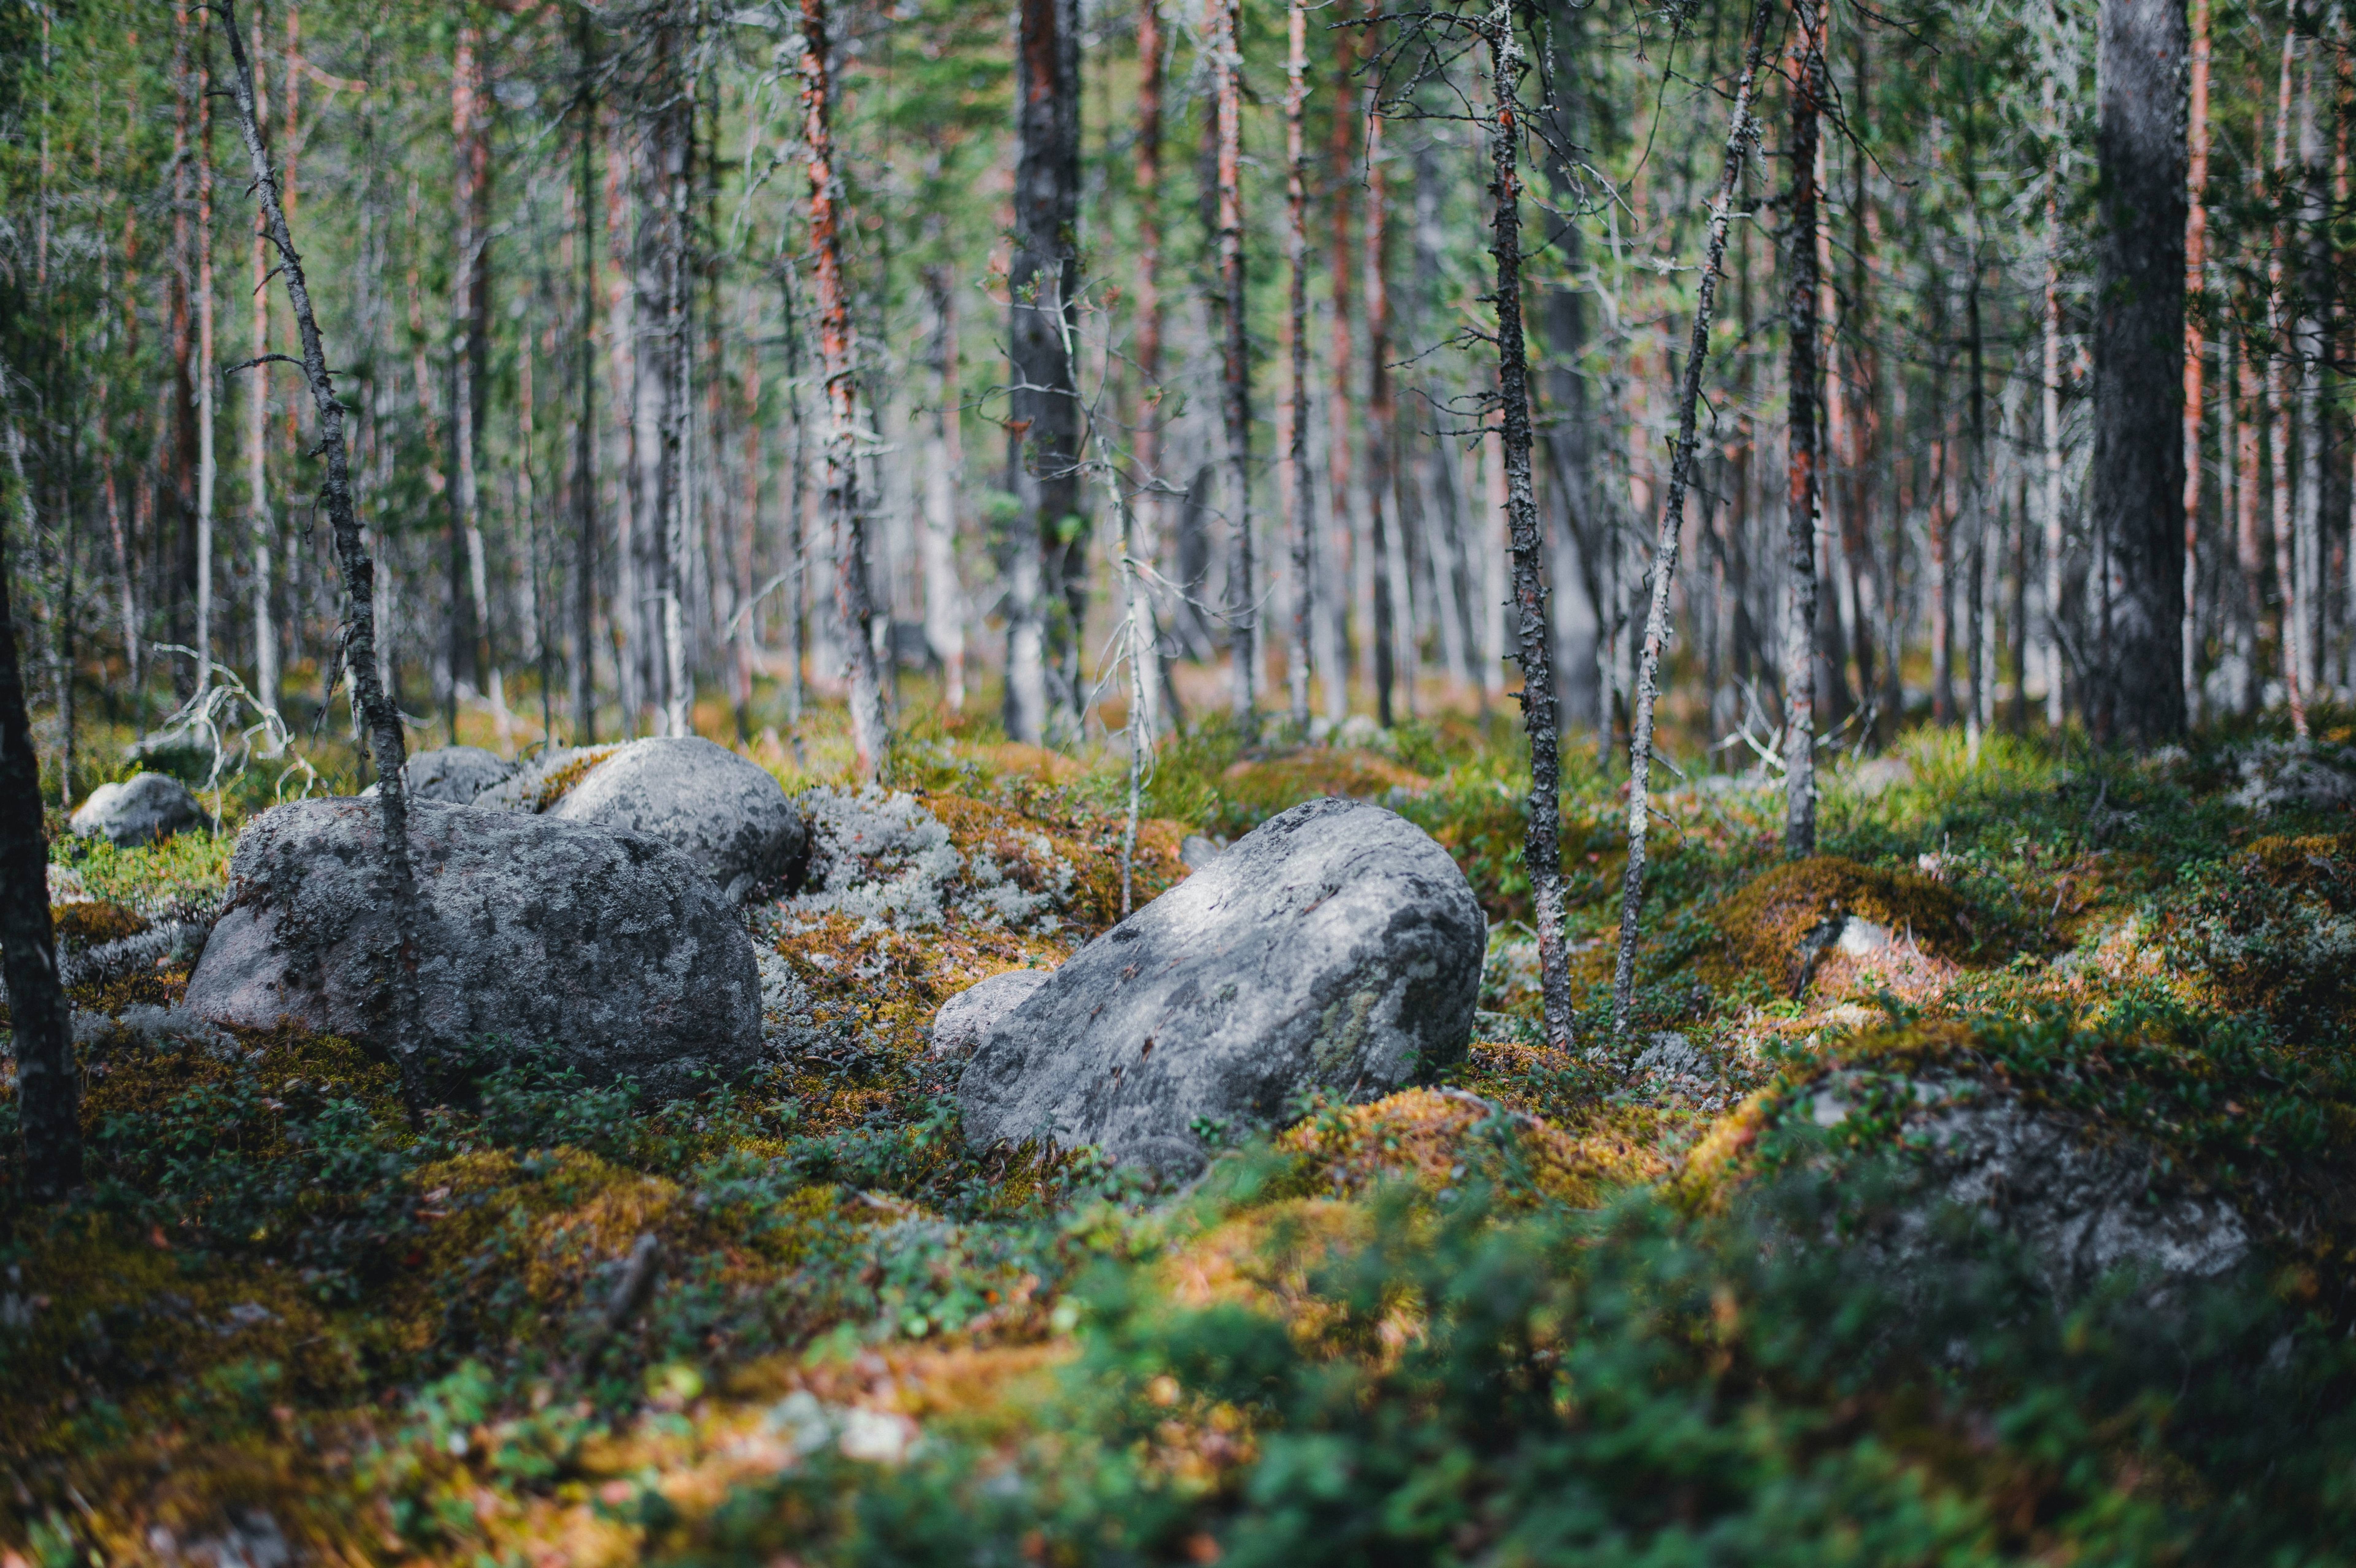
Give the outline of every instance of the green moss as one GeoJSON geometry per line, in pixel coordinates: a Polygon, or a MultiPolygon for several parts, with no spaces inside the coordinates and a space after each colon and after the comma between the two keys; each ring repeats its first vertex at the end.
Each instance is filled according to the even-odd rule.
{"type": "Polygon", "coordinates": [[[1815,958],[1848,917],[1870,921],[1940,956],[1961,959],[1977,950],[1968,911],[1954,890],[1920,873],[1868,867],[1839,856],[1819,855],[1773,867],[1708,912],[1708,923],[1723,940],[1722,948],[1704,954],[1697,966],[1705,978],[1721,988],[1730,988],[1748,976],[1762,976],[1782,995],[1795,995],[1804,987],[1815,958]]]}

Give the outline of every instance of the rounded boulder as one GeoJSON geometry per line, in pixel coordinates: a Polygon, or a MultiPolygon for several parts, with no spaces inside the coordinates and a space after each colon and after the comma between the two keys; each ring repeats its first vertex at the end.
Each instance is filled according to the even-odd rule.
{"type": "MultiPolygon", "coordinates": [[[[738,1077],[761,1059],[760,992],[755,952],[734,907],[687,856],[652,837],[516,814],[418,800],[409,805],[411,852],[419,891],[417,1048],[438,1059],[493,1039],[521,1047],[549,1046],[592,1082],[634,1077],[656,1097],[689,1091],[710,1076],[738,1077]]],[[[262,815],[241,835],[230,869],[230,896],[192,976],[184,1006],[215,1022],[268,1028],[283,1020],[359,1040],[391,1057],[400,1048],[392,983],[397,952],[378,804],[353,798],[295,801],[262,815]]]]}
{"type": "Polygon", "coordinates": [[[958,1092],[968,1139],[977,1147],[1042,1138],[1063,1147],[1094,1144],[1116,1160],[1182,1178],[1205,1160],[1198,1123],[1239,1129],[1277,1122],[1300,1093],[1319,1089],[1353,1103],[1384,1097],[1418,1073],[1460,1059],[1470,1040],[1486,938],[1485,919],[1463,874],[1438,842],[1395,813],[1364,802],[1324,798],[1280,814],[1080,952],[990,1029],[965,1070],[958,1092]]]}
{"type": "Polygon", "coordinates": [[[72,831],[80,837],[103,837],[119,848],[145,846],[204,824],[208,818],[199,802],[179,781],[166,774],[144,772],[124,782],[105,784],[96,788],[69,819],[72,831]]]}
{"type": "Polygon", "coordinates": [[[731,900],[739,901],[775,890],[790,890],[808,858],[809,833],[801,814],[776,779],[757,763],[699,737],[658,737],[631,741],[597,763],[543,812],[549,819],[591,825],[613,831],[648,835],[673,846],[700,866],[731,900]]]}

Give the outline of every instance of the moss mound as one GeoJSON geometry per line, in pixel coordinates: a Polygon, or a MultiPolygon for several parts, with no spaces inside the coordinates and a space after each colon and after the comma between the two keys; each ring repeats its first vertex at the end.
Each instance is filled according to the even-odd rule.
{"type": "Polygon", "coordinates": [[[1312,747],[1273,757],[1238,760],[1220,774],[1220,792],[1227,805],[1229,817],[1248,827],[1305,801],[1332,795],[1384,802],[1395,791],[1415,795],[1430,788],[1432,780],[1377,753],[1362,749],[1312,747]]]}
{"type": "Polygon", "coordinates": [[[1406,1179],[1435,1196],[1473,1182],[1496,1190],[1510,1206],[1545,1200],[1580,1208],[1596,1208],[1612,1193],[1657,1179],[1667,1166],[1654,1151],[1607,1127],[1579,1136],[1525,1113],[1508,1110],[1464,1092],[1416,1088],[1364,1105],[1325,1108],[1281,1136],[1278,1147],[1305,1157],[1334,1194],[1346,1197],[1363,1193],[1383,1179],[1406,1179]]]}
{"type": "Polygon", "coordinates": [[[51,906],[52,923],[59,944],[69,949],[88,948],[138,934],[150,928],[150,921],[124,904],[102,900],[51,906]]]}
{"type": "Polygon", "coordinates": [[[2196,875],[2191,898],[2162,918],[2162,930],[2177,965],[2204,980],[2219,1005],[2235,1012],[2262,1012],[2293,1037],[2308,1041],[2356,1029],[2356,832],[2333,835],[2263,837],[2239,854],[2196,875]]]}
{"type": "Polygon", "coordinates": [[[1708,914],[1708,921],[1724,941],[1721,949],[1703,955],[1696,965],[1706,980],[1723,987],[1749,976],[1764,976],[1780,995],[1795,996],[1804,989],[1818,958],[1851,917],[1869,921],[1939,956],[1962,960],[1976,947],[1965,903],[1951,887],[1921,873],[1869,867],[1840,856],[1819,855],[1767,869],[1708,914]]]}
{"type": "Polygon", "coordinates": [[[1949,1019],[1870,1032],[1796,1059],[1702,1138],[1670,1187],[1685,1205],[1716,1211],[1749,1183],[1805,1166],[1837,1173],[1866,1158],[1919,1159],[1929,1151],[1923,1125],[1944,1108],[1999,1098],[2065,1124],[2082,1144],[2130,1150],[2147,1162],[2150,1200],[2171,1194],[2220,1195],[2244,1218],[2264,1254],[2293,1271],[2294,1288],[2341,1317],[2356,1317],[2356,1066],[2339,1057],[2319,1061],[2276,1046],[2265,1033],[2164,1006],[2125,1011],[2095,1028],[2062,1018],[1949,1019]]]}

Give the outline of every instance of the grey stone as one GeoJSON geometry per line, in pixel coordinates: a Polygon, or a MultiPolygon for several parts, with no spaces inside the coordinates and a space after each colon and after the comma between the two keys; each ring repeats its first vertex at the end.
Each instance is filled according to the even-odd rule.
{"type": "Polygon", "coordinates": [[[931,1047],[932,1055],[942,1057],[966,1057],[980,1048],[998,1023],[1052,977],[1053,970],[1018,969],[990,976],[948,999],[935,1014],[931,1047]]]}
{"type": "MultiPolygon", "coordinates": [[[[734,910],[686,855],[652,837],[517,814],[423,801],[411,803],[411,848],[421,901],[416,964],[422,1049],[435,1056],[491,1038],[519,1046],[551,1045],[593,1082],[634,1076],[656,1096],[690,1091],[702,1074],[737,1076],[762,1060],[761,994],[753,946],[734,910]]],[[[389,1056],[396,1047],[393,923],[381,879],[381,824],[374,803],[344,799],[294,802],[262,815],[241,834],[230,869],[230,897],[191,978],[184,1007],[217,1022],[267,1028],[282,1019],[359,1040],[389,1056]]]]}
{"type": "Polygon", "coordinates": [[[549,818],[647,835],[666,841],[697,862],[732,901],[788,888],[797,882],[808,855],[809,833],[801,814],[770,773],[743,756],[699,737],[657,737],[634,741],[595,763],[584,777],[543,811],[549,818]]]}
{"type": "Polygon", "coordinates": [[[1190,872],[1199,870],[1223,851],[1223,846],[1218,842],[1202,834],[1189,834],[1183,838],[1180,849],[1181,861],[1190,872]]]}
{"type": "Polygon", "coordinates": [[[968,1138],[977,1147],[1041,1137],[1065,1147],[1096,1144],[1117,1160],[1182,1177],[1205,1161],[1196,1121],[1242,1125],[1275,1122],[1301,1092],[1321,1088],[1352,1102],[1381,1097],[1422,1071],[1457,1061],[1470,1042],[1486,926],[1468,882],[1444,849],[1418,827],[1378,805],[1329,797],[1290,808],[1237,841],[1213,861],[1082,950],[995,1027],[967,1066],[958,1091],[968,1138]]]}
{"type": "Polygon", "coordinates": [[[1708,1065],[1701,1054],[1684,1035],[1672,1031],[1660,1031],[1652,1036],[1646,1047],[1635,1059],[1633,1065],[1636,1072],[1667,1077],[1700,1076],[1705,1072],[1708,1065]]]}
{"type": "Polygon", "coordinates": [[[402,771],[405,786],[411,798],[460,805],[471,804],[485,791],[502,783],[516,771],[514,765],[485,749],[468,746],[452,746],[423,752],[411,756],[402,771]]]}
{"type": "Polygon", "coordinates": [[[2356,805],[2356,749],[2304,741],[2256,741],[2236,750],[2233,759],[2239,783],[2227,797],[2232,804],[2263,816],[2283,808],[2339,809],[2356,805]]]}
{"type": "Polygon", "coordinates": [[[560,747],[545,749],[530,759],[519,762],[507,778],[479,794],[471,804],[496,809],[544,812],[598,762],[622,749],[619,743],[589,747],[560,747]]]}
{"type": "Polygon", "coordinates": [[[72,831],[80,837],[103,837],[118,847],[140,847],[206,824],[209,817],[194,795],[178,781],[164,773],[142,773],[128,781],[100,785],[69,818],[72,831]]]}
{"type": "Polygon", "coordinates": [[[1890,928],[1851,914],[1842,926],[1836,944],[1842,953],[1853,956],[1865,956],[1892,946],[1893,937],[1890,928]]]}
{"type": "MultiPolygon", "coordinates": [[[[2104,1276],[2121,1270],[2139,1272],[2158,1289],[2214,1277],[2237,1267],[2252,1252],[2252,1234],[2241,1213],[2221,1196],[2157,1180],[2158,1155],[2141,1139],[2094,1127],[1987,1084],[1929,1077],[1912,1083],[1916,1110],[1908,1117],[1907,1140],[1924,1178],[1920,1198],[1901,1215],[1898,1234],[1884,1245],[1900,1265],[1932,1244],[1932,1230],[1940,1209],[1957,1206],[2017,1241],[2055,1299],[2066,1305],[2083,1298],[2104,1276]]],[[[1848,1074],[1836,1073],[1794,1106],[1819,1127],[1839,1126],[1855,1110],[1848,1074]]]]}

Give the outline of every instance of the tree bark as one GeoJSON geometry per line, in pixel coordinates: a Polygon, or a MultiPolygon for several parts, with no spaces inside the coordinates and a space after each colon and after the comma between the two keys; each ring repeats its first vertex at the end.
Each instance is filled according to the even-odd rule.
{"type": "Polygon", "coordinates": [[[1614,981],[1614,1029],[1625,1035],[1633,999],[1635,949],[1640,931],[1650,812],[1649,777],[1659,665],[1670,630],[1670,603],[1697,441],[1697,410],[1709,349],[1709,336],[1736,187],[1753,139],[1752,98],[1775,0],[1755,0],[1732,115],[1724,146],[1720,180],[1708,209],[1705,256],[1684,371],[1669,484],[1656,535],[1654,580],[1637,679],[1632,730],[1628,857],[1623,873],[1619,944],[1614,981]]]}
{"type": "MultiPolygon", "coordinates": [[[[873,615],[868,595],[864,526],[856,488],[855,403],[849,304],[842,276],[838,228],[841,197],[829,102],[830,39],[826,0],[800,0],[804,49],[799,63],[804,146],[810,188],[808,227],[815,263],[819,347],[828,417],[822,453],[824,501],[831,532],[835,573],[834,594],[848,674],[850,716],[856,773],[862,781],[874,779],[890,740],[871,628],[873,615]]],[[[1027,0],[1030,5],[1054,5],[1059,0],[1027,0]]]]}
{"type": "Polygon", "coordinates": [[[469,24],[458,30],[452,78],[452,127],[455,157],[454,209],[457,223],[453,256],[451,363],[453,481],[449,493],[452,511],[449,719],[452,742],[456,743],[459,683],[477,686],[486,679],[489,661],[483,649],[487,617],[487,567],[480,519],[477,455],[484,423],[483,368],[487,357],[487,201],[488,147],[482,127],[486,109],[479,67],[480,32],[469,24]]]}
{"type": "Polygon", "coordinates": [[[1241,0],[1208,0],[1208,49],[1217,115],[1217,233],[1223,320],[1221,407],[1225,436],[1231,554],[1228,590],[1233,716],[1239,729],[1248,734],[1255,729],[1261,657],[1257,603],[1257,565],[1250,501],[1250,395],[1243,207],[1240,185],[1242,68],[1237,30],[1241,0]]]}
{"type": "Polygon", "coordinates": [[[2187,48],[2183,0],[2102,0],[2096,144],[2104,219],[2098,251],[2094,339],[2094,446],[2089,487],[2090,512],[2109,550],[2114,591],[2108,606],[2110,713],[2117,738],[2145,748],[2183,734],[2186,724],[2180,648],[2183,588],[2181,367],[2187,151],[2177,112],[2183,95],[2187,48]]]}
{"type": "MultiPolygon", "coordinates": [[[[58,972],[46,873],[47,855],[37,760],[31,736],[11,604],[5,537],[0,539],[0,937],[12,1025],[18,1114],[30,1194],[37,1201],[54,1201],[80,1184],[82,1173],[78,1072],[72,1047],[69,1007],[58,972]]],[[[20,462],[15,482],[25,485],[20,462]]],[[[11,421],[10,441],[21,442],[11,421]]]]}
{"type": "Polygon", "coordinates": [[[1521,302],[1523,286],[1519,204],[1523,188],[1518,163],[1524,111],[1517,91],[1526,63],[1515,26],[1515,0],[1496,0],[1480,23],[1496,99],[1485,125],[1490,160],[1498,374],[1498,402],[1514,567],[1516,645],[1524,679],[1521,699],[1530,749],[1531,785],[1526,805],[1525,868],[1531,883],[1547,1045],[1565,1052],[1573,1047],[1560,860],[1558,729],[1543,552],[1531,467],[1533,428],[1521,302]]]}
{"type": "MultiPolygon", "coordinates": [[[[1351,217],[1355,132],[1366,118],[1352,111],[1362,90],[1354,89],[1352,78],[1359,39],[1358,28],[1344,28],[1334,33],[1334,94],[1327,152],[1330,233],[1328,274],[1331,292],[1332,333],[1328,353],[1327,443],[1330,579],[1336,591],[1332,603],[1333,644],[1337,656],[1327,674],[1324,711],[1335,728],[1347,720],[1350,701],[1350,624],[1346,607],[1356,596],[1342,591],[1346,576],[1354,588],[1358,567],[1356,521],[1353,512],[1352,409],[1356,400],[1350,372],[1354,357],[1352,264],[1354,255],[1351,217]]],[[[1368,640],[1368,614],[1356,628],[1362,655],[1368,640]]]]}
{"type": "MultiPolygon", "coordinates": [[[[277,528],[269,496],[266,449],[269,379],[267,366],[254,366],[244,406],[243,453],[248,490],[248,517],[254,576],[251,588],[256,656],[254,694],[267,709],[278,707],[280,678],[278,641],[273,613],[273,585],[277,528]]],[[[255,358],[270,352],[271,321],[267,248],[263,237],[257,231],[250,246],[252,284],[249,356],[255,358]]],[[[252,57],[255,62],[258,107],[267,106],[267,85],[259,65],[262,53],[261,18],[256,15],[252,32],[252,57]]],[[[292,91],[292,64],[289,60],[287,89],[292,91]]]]}
{"type": "Polygon", "coordinates": [[[1290,0],[1288,14],[1288,89],[1286,101],[1290,374],[1287,464],[1290,478],[1290,557],[1293,591],[1288,677],[1291,720],[1296,733],[1305,739],[1310,724],[1312,625],[1314,611],[1312,575],[1312,495],[1308,460],[1307,433],[1309,416],[1307,326],[1306,157],[1302,122],[1306,96],[1306,10],[1302,0],[1290,0]]]}
{"type": "Polygon", "coordinates": [[[1010,464],[1022,505],[1020,532],[1012,543],[1007,608],[1009,645],[1005,720],[1009,737],[1033,744],[1077,735],[1080,624],[1085,611],[1085,539],[1077,469],[1079,411],[1071,347],[1079,276],[1077,248],[1081,123],[1077,0],[1021,0],[1017,49],[1018,156],[1014,197],[1014,252],[1010,275],[1011,356],[1015,385],[1010,399],[1010,464]]]}
{"type": "MultiPolygon", "coordinates": [[[[1137,41],[1139,70],[1135,178],[1138,239],[1137,337],[1134,353],[1143,400],[1137,418],[1136,456],[1142,485],[1128,512],[1136,535],[1132,541],[1138,560],[1160,570],[1168,479],[1163,475],[1162,347],[1165,324],[1162,283],[1162,205],[1165,37],[1160,14],[1161,0],[1140,0],[1137,41]]],[[[1153,666],[1145,683],[1149,705],[1168,679],[1157,622],[1149,655],[1153,666]]],[[[1151,585],[1141,585],[1151,615],[1156,595],[1151,585]]],[[[1155,712],[1153,728],[1158,730],[1162,717],[1155,712]]]]}
{"type": "Polygon", "coordinates": [[[383,870],[398,948],[391,966],[395,1001],[397,1054],[412,1115],[421,1113],[427,1093],[418,1051],[416,972],[419,932],[416,887],[410,852],[403,767],[406,752],[398,713],[378,678],[373,595],[375,571],[361,534],[350,485],[343,406],[336,393],[300,255],[293,242],[260,128],[250,64],[238,32],[233,0],[219,1],[236,69],[232,89],[264,229],[278,257],[301,347],[301,365],[314,404],[325,474],[319,493],[345,581],[349,609],[337,652],[369,735],[378,775],[378,801],[383,834],[383,870]]]}
{"type": "MultiPolygon", "coordinates": [[[[2180,679],[2188,716],[2197,710],[2199,699],[2195,607],[2201,481],[2201,443],[2204,372],[2202,324],[2199,310],[2187,309],[2184,321],[2182,438],[2184,466],[2182,495],[2184,549],[2180,679]]],[[[2211,45],[2210,0],[2191,0],[2188,140],[2189,164],[2184,278],[2187,302],[2196,301],[2205,283],[2211,45]]]]}
{"type": "Polygon", "coordinates": [[[926,636],[930,652],[941,666],[944,699],[951,711],[962,711],[965,699],[964,626],[956,558],[958,487],[962,467],[956,430],[962,415],[958,405],[955,294],[945,271],[928,268],[926,280],[936,319],[931,357],[937,380],[924,478],[925,533],[923,550],[926,636]]]}
{"type": "Polygon", "coordinates": [[[1815,717],[1816,595],[1815,547],[1817,504],[1817,319],[1815,150],[1825,85],[1822,48],[1823,14],[1815,0],[1797,0],[1794,12],[1799,32],[1791,63],[1792,101],[1787,297],[1788,347],[1788,434],[1786,534],[1788,603],[1784,666],[1785,854],[1793,859],[1813,855],[1815,849],[1815,717]]]}
{"type": "Polygon", "coordinates": [[[2046,682],[2045,709],[2048,727],[2058,731],[2065,720],[2065,698],[2062,676],[2063,556],[2062,485],[2063,472],[2060,410],[2062,375],[2059,195],[2062,178],[2059,158],[2055,80],[2050,72],[2041,85],[2042,113],[2048,133],[2056,138],[2056,161],[2045,173],[2045,270],[2041,329],[2043,368],[2040,402],[2043,433],[2042,519],[2044,528],[2043,614],[2040,621],[2041,659],[2046,682]]]}
{"type": "Polygon", "coordinates": [[[2328,593],[2322,522],[2326,489],[2332,270],[2327,156],[2318,101],[2325,46],[2319,35],[2319,7],[2309,0],[2294,25],[2307,29],[2297,112],[2299,200],[2295,240],[2303,256],[2297,336],[2298,360],[2297,412],[2299,427],[2295,563],[2297,578],[2299,685],[2305,694],[2323,693],[2324,613],[2328,593]]]}
{"type": "Polygon", "coordinates": [[[213,558],[218,464],[216,435],[216,326],[213,227],[214,171],[211,146],[211,11],[200,13],[197,115],[197,239],[198,463],[197,484],[195,609],[195,648],[198,654],[197,688],[200,693],[209,687],[212,664],[213,558]]]}
{"type": "MultiPolygon", "coordinates": [[[[1404,607],[1400,603],[1404,574],[1399,569],[1395,485],[1396,410],[1389,362],[1391,319],[1388,289],[1388,221],[1383,119],[1378,108],[1367,114],[1363,268],[1369,375],[1365,416],[1365,482],[1369,559],[1373,592],[1370,633],[1378,722],[1385,731],[1393,727],[1398,715],[1396,688],[1401,677],[1398,628],[1404,607]]],[[[1412,667],[1403,673],[1411,681],[1412,667]]]]}
{"type": "Polygon", "coordinates": [[[573,519],[574,544],[572,605],[573,656],[570,675],[574,745],[595,743],[594,646],[599,530],[594,335],[597,291],[594,226],[596,108],[592,83],[597,79],[594,33],[586,4],[575,8],[574,26],[578,76],[575,99],[578,273],[574,351],[577,407],[573,455],[573,519]]]}

